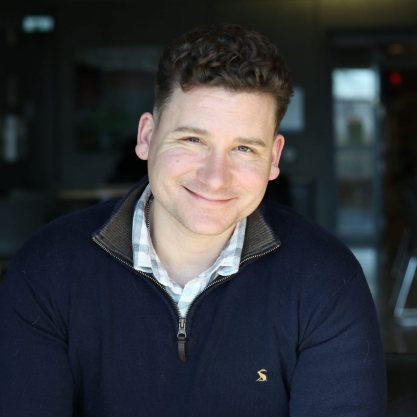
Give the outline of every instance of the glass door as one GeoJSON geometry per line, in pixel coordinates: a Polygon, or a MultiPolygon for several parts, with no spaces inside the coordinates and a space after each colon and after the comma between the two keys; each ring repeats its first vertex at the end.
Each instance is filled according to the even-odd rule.
{"type": "Polygon", "coordinates": [[[379,78],[377,72],[370,68],[354,68],[345,67],[334,69],[332,73],[332,85],[336,184],[336,232],[342,239],[350,241],[369,241],[378,239],[380,226],[379,182],[377,145],[378,141],[378,134],[376,113],[379,100],[379,78]]]}

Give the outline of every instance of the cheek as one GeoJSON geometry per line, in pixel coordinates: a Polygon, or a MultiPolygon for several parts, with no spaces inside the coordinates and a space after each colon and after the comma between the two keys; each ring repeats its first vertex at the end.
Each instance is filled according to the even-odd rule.
{"type": "Polygon", "coordinates": [[[266,187],[269,177],[269,170],[262,164],[252,164],[246,165],[239,166],[236,171],[236,175],[242,180],[240,180],[246,188],[250,188],[254,189],[266,187]]]}
{"type": "Polygon", "coordinates": [[[254,169],[249,172],[245,182],[243,184],[247,192],[252,198],[252,199],[257,206],[262,199],[265,193],[269,180],[269,171],[263,167],[264,168],[260,168],[254,169]]]}
{"type": "Polygon", "coordinates": [[[191,156],[186,153],[177,151],[170,151],[155,155],[153,161],[153,169],[156,175],[158,175],[162,178],[172,178],[183,175],[191,170],[195,167],[195,160],[191,156]]]}

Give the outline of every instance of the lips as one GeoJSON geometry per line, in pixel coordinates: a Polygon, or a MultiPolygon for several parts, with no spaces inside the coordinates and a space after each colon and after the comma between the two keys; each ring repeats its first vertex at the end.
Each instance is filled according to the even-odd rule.
{"type": "Polygon", "coordinates": [[[206,196],[196,192],[192,191],[186,187],[184,187],[187,192],[192,196],[197,199],[203,202],[206,202],[210,204],[224,204],[231,201],[233,199],[231,198],[215,198],[206,196]]]}

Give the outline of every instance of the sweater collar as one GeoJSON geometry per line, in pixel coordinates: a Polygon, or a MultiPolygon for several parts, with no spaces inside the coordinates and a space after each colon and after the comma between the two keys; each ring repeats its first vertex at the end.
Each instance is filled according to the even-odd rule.
{"type": "MultiPolygon", "coordinates": [[[[131,266],[133,265],[132,232],[132,228],[133,216],[136,203],[149,182],[146,176],[120,200],[114,210],[105,224],[94,233],[92,237],[102,247],[131,266]]],[[[248,216],[244,243],[241,256],[241,262],[250,258],[262,255],[280,246],[280,242],[273,231],[264,218],[262,211],[262,207],[258,207],[252,214],[248,216]]]]}

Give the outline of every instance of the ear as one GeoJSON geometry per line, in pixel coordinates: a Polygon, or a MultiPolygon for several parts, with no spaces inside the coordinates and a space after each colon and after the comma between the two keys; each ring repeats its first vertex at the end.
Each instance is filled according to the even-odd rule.
{"type": "Polygon", "coordinates": [[[280,171],[279,167],[278,167],[285,141],[284,137],[280,134],[278,134],[275,139],[272,147],[271,162],[271,168],[269,178],[269,180],[273,180],[277,178],[279,175],[280,171]]]}
{"type": "Polygon", "coordinates": [[[143,160],[147,160],[149,155],[149,149],[152,136],[155,129],[154,119],[152,114],[147,112],[142,115],[139,121],[138,127],[137,142],[135,149],[136,154],[139,158],[143,160]]]}

